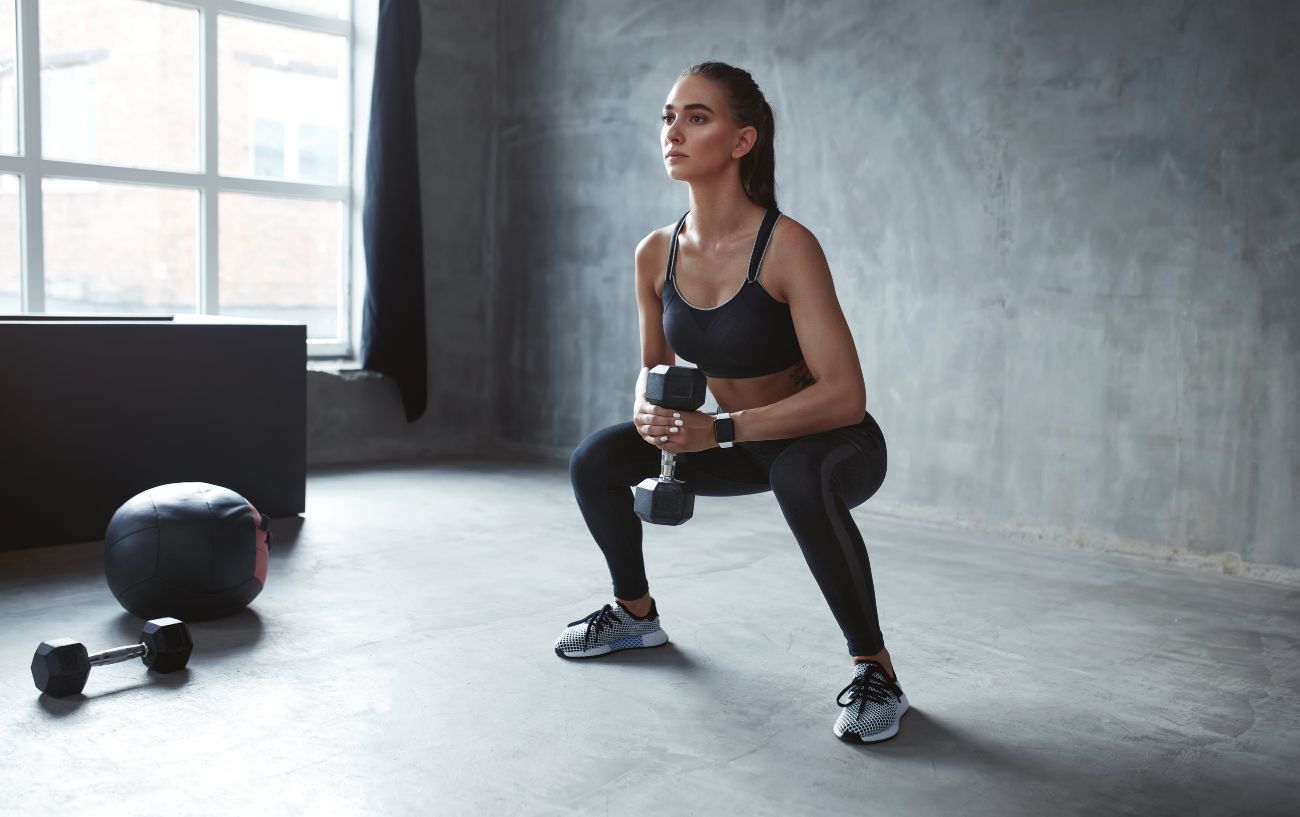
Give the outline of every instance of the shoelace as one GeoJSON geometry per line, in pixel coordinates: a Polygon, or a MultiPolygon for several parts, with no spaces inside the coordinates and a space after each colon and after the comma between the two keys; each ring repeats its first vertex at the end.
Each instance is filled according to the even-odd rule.
{"type": "Polygon", "coordinates": [[[621,619],[610,604],[605,604],[602,608],[579,620],[572,622],[567,626],[574,626],[585,622],[587,626],[582,642],[584,649],[588,646],[589,640],[598,635],[602,628],[610,625],[611,620],[616,623],[621,623],[621,619]]]}
{"type": "Polygon", "coordinates": [[[893,682],[889,681],[884,672],[873,667],[861,675],[854,678],[837,696],[836,703],[841,707],[850,707],[854,702],[858,703],[858,710],[857,714],[861,715],[867,701],[882,704],[888,704],[895,695],[893,682]],[[840,699],[846,692],[850,692],[850,697],[848,703],[841,703],[840,699]]]}

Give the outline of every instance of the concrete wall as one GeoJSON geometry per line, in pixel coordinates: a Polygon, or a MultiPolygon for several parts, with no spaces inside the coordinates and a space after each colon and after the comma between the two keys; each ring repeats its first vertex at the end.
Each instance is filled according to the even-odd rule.
{"type": "MultiPolygon", "coordinates": [[[[686,187],[666,179],[659,156],[657,114],[677,73],[689,63],[714,58],[747,67],[766,91],[777,115],[778,202],[823,242],[862,359],[870,409],[889,439],[891,472],[871,507],[1001,529],[1018,528],[1091,543],[1203,554],[1230,552],[1257,563],[1300,567],[1300,205],[1299,6],[1293,3],[1103,2],[664,2],[558,1],[500,5],[495,128],[470,106],[427,121],[432,142],[471,154],[422,171],[444,206],[425,212],[462,258],[430,261],[435,396],[442,415],[469,418],[491,396],[491,432],[506,443],[563,455],[592,429],[625,419],[638,363],[631,257],[638,239],[686,210],[686,187]],[[485,233],[475,220],[485,179],[495,185],[494,220],[485,233]],[[483,171],[485,144],[495,144],[495,177],[483,171]],[[462,280],[491,275],[491,287],[462,280]]],[[[424,3],[453,29],[428,51],[477,86],[493,60],[457,35],[479,28],[449,5],[424,3]]]]}
{"type": "Polygon", "coordinates": [[[587,432],[624,419],[638,361],[631,255],[638,239],[684,212],[687,189],[665,177],[657,144],[659,108],[677,73],[690,62],[719,58],[751,69],[777,112],[779,204],[821,238],[867,375],[868,404],[890,440],[891,473],[870,507],[901,514],[1205,561],[1300,567],[1300,352],[1300,115],[1290,89],[1300,72],[1300,8],[1293,4],[994,2],[623,2],[473,3],[421,0],[425,45],[418,86],[430,325],[430,409],[420,423],[405,424],[393,384],[380,378],[316,374],[309,380],[312,464],[419,457],[500,448],[564,457],[587,432]]]}

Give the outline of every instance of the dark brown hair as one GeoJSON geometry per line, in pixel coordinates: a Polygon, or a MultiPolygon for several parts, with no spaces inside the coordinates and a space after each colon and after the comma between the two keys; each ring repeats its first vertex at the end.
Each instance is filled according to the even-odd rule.
{"type": "Polygon", "coordinates": [[[722,87],[737,126],[753,126],[757,132],[756,143],[740,162],[740,179],[745,192],[750,199],[765,208],[777,208],[775,189],[775,157],[774,148],[775,126],[772,110],[749,72],[722,62],[705,62],[692,65],[682,72],[681,77],[692,75],[701,76],[716,82],[722,87]]]}

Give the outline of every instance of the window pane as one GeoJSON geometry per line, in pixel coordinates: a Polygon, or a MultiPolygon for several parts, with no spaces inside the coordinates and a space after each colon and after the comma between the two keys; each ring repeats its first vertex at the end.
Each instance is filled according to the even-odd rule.
{"type": "Polygon", "coordinates": [[[19,178],[14,174],[0,174],[0,314],[14,314],[20,311],[21,260],[19,212],[19,178]]]}
{"type": "Polygon", "coordinates": [[[331,339],[338,337],[338,322],[343,214],[341,202],[223,192],[220,196],[220,314],[278,320],[307,324],[309,338],[331,339]]]}
{"type": "Polygon", "coordinates": [[[299,171],[302,178],[309,181],[331,182],[337,179],[339,158],[338,143],[338,135],[334,130],[311,125],[303,124],[299,132],[299,171]]]}
{"type": "Polygon", "coordinates": [[[261,176],[284,176],[284,144],[283,123],[258,119],[254,127],[254,174],[261,176]]]}
{"type": "Polygon", "coordinates": [[[0,0],[0,153],[16,154],[17,150],[17,82],[16,47],[16,6],[14,0],[0,0]]]}
{"type": "Polygon", "coordinates": [[[40,4],[42,149],[45,157],[109,164],[184,170],[198,170],[198,63],[199,11],[139,0],[42,0],[40,4]]]}
{"type": "Polygon", "coordinates": [[[342,177],[339,166],[345,129],[347,59],[345,38],[223,15],[219,21],[219,172],[224,175],[261,177],[329,183],[337,183],[342,177]]]}
{"type": "Polygon", "coordinates": [[[56,178],[43,179],[43,197],[46,312],[94,312],[167,314],[195,312],[197,303],[198,215],[198,191],[56,178]]]}
{"type": "Polygon", "coordinates": [[[254,0],[260,5],[265,5],[332,18],[345,18],[349,16],[349,0],[254,0]]]}

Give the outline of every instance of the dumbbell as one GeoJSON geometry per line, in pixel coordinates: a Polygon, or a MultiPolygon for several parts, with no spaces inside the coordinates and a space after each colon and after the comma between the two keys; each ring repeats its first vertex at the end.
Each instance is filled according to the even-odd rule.
{"type": "Polygon", "coordinates": [[[160,673],[175,672],[185,667],[193,650],[193,642],[186,624],[174,618],[167,617],[147,621],[142,630],[140,643],[116,648],[90,655],[83,644],[63,638],[42,642],[37,648],[32,661],[31,669],[35,685],[40,691],[53,697],[66,697],[80,693],[84,687],[92,667],[122,662],[139,657],[146,667],[160,673]]]}
{"type": "MultiPolygon", "coordinates": [[[[694,493],[684,481],[675,479],[676,454],[661,451],[661,476],[644,480],[635,488],[634,509],[641,520],[655,524],[680,525],[693,516],[694,493]]],[[[703,373],[697,368],[661,364],[649,370],[646,386],[646,400],[651,404],[669,409],[696,411],[705,401],[707,382],[703,373]]]]}

